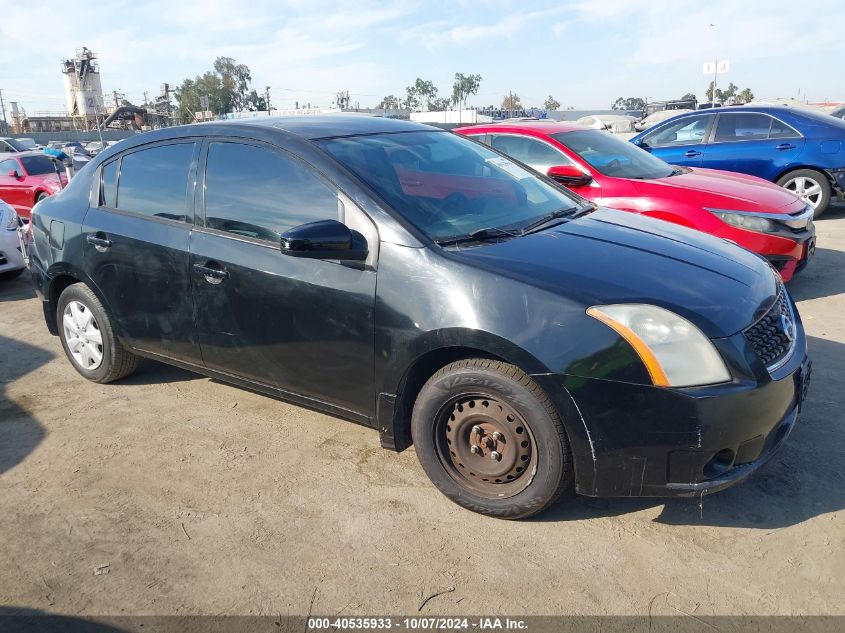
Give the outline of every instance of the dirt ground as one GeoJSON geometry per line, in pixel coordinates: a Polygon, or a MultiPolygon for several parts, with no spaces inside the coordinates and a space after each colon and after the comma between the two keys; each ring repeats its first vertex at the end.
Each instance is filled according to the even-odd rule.
{"type": "Polygon", "coordinates": [[[845,614],[841,591],[845,575],[845,324],[845,209],[839,207],[818,222],[818,257],[790,287],[800,306],[815,367],[811,393],[797,428],[782,451],[742,486],[696,501],[567,499],[534,521],[506,522],[473,514],[452,504],[429,484],[411,449],[399,455],[380,449],[377,432],[156,363],[147,363],[131,378],[106,387],[85,382],[69,365],[57,339],[48,335],[38,303],[26,282],[0,282],[0,606],[84,615],[173,614],[416,614],[425,596],[454,586],[454,590],[428,601],[422,614],[601,614],[606,615],[845,614]]]}

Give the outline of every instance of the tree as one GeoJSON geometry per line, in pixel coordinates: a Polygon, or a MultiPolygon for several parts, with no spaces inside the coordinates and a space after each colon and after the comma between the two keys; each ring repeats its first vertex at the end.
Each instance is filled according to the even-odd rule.
{"type": "Polygon", "coordinates": [[[736,95],[735,99],[737,103],[741,103],[745,104],[754,101],[754,95],[749,88],[745,88],[740,92],[736,95]]]}
{"type": "Polygon", "coordinates": [[[549,95],[549,96],[544,103],[544,109],[550,111],[554,111],[560,109],[560,104],[553,96],[549,95]]]}
{"type": "Polygon", "coordinates": [[[636,97],[637,98],[632,97],[626,98],[620,97],[612,104],[611,108],[614,110],[641,110],[645,109],[646,103],[644,99],[636,97]]]}
{"type": "Polygon", "coordinates": [[[231,112],[245,110],[251,81],[250,69],[244,64],[239,64],[231,57],[218,57],[214,63],[214,71],[220,79],[222,90],[221,100],[223,112],[231,112]]]}
{"type": "Polygon", "coordinates": [[[237,63],[234,59],[227,57],[219,57],[214,62],[213,69],[192,79],[185,79],[174,92],[182,119],[188,121],[193,120],[195,112],[208,109],[218,114],[244,110],[266,109],[266,101],[250,88],[251,78],[250,70],[246,65],[237,63]],[[202,97],[208,97],[208,108],[202,107],[202,97]]]}
{"type": "Polygon", "coordinates": [[[384,97],[380,103],[375,107],[378,109],[399,109],[401,106],[401,102],[399,98],[391,94],[384,97]]]}
{"type": "Polygon", "coordinates": [[[350,97],[348,89],[345,91],[341,90],[336,93],[335,99],[335,103],[339,109],[343,109],[348,108],[350,103],[350,97]]]}
{"type": "Polygon", "coordinates": [[[722,103],[724,100],[724,94],[722,90],[718,88],[716,88],[713,81],[711,81],[705,93],[706,98],[708,102],[713,102],[722,103]],[[714,88],[715,90],[715,100],[714,97],[714,88]]]}
{"type": "Polygon", "coordinates": [[[431,80],[423,80],[418,77],[413,85],[406,87],[406,95],[405,104],[407,108],[414,110],[424,108],[430,111],[432,102],[436,99],[438,91],[431,80]]]}
{"type": "Polygon", "coordinates": [[[476,95],[480,87],[480,83],[482,79],[481,75],[465,75],[461,73],[455,73],[455,79],[452,88],[452,94],[451,101],[453,105],[465,108],[467,99],[471,95],[476,95]]]}
{"type": "Polygon", "coordinates": [[[429,110],[434,111],[444,111],[449,109],[452,104],[452,100],[448,98],[442,98],[438,97],[429,102],[429,110]]]}
{"type": "Polygon", "coordinates": [[[510,93],[504,97],[502,101],[501,108],[505,110],[511,111],[523,109],[520,98],[516,93],[510,93]]]}

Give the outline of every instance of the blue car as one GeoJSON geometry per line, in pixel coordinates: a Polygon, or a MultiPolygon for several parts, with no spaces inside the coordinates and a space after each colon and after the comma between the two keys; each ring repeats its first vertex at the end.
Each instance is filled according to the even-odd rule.
{"type": "Polygon", "coordinates": [[[744,106],[687,113],[666,120],[632,138],[631,142],[672,164],[739,172],[761,177],[793,191],[814,207],[815,218],[825,211],[833,195],[845,200],[845,120],[807,110],[781,106],[763,107],[744,106]]]}

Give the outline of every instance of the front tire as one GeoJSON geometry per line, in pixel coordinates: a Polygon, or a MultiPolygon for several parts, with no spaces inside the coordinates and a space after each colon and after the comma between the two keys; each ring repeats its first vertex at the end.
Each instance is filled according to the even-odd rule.
{"type": "Polygon", "coordinates": [[[832,191],[830,183],[827,177],[818,171],[807,169],[801,169],[787,173],[778,180],[777,184],[796,194],[806,202],[814,207],[814,218],[820,217],[826,210],[830,202],[832,191]]]}
{"type": "Polygon", "coordinates": [[[521,519],[538,513],[549,507],[571,486],[574,480],[570,446],[561,420],[545,392],[526,374],[516,367],[500,361],[476,358],[454,362],[435,373],[421,389],[413,410],[411,428],[418,459],[435,486],[455,503],[473,511],[503,519],[521,519]]]}
{"type": "Polygon", "coordinates": [[[131,374],[137,367],[139,358],[127,350],[115,335],[109,315],[95,294],[84,284],[78,283],[67,287],[60,296],[57,308],[57,320],[61,342],[64,350],[73,367],[86,379],[102,384],[114,381],[131,374]]]}

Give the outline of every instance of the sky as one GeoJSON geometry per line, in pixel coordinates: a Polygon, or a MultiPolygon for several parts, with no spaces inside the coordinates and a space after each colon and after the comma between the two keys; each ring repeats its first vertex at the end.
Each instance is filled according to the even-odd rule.
{"type": "Polygon", "coordinates": [[[145,90],[152,99],[165,81],[173,85],[211,69],[216,56],[229,56],[250,67],[254,86],[260,93],[269,84],[274,107],[292,107],[295,101],[328,107],[337,91],[349,90],[352,105],[374,106],[388,93],[402,97],[417,77],[433,81],[442,96],[449,96],[455,72],[481,74],[480,92],[468,100],[471,106],[499,105],[509,90],[519,95],[524,106],[540,106],[550,94],[565,108],[606,110],[617,97],[644,97],[651,101],[676,98],[693,91],[702,100],[710,78],[702,74],[705,60],[730,60],[730,72],[719,80],[750,88],[757,97],[792,97],[816,101],[845,101],[845,7],[841,0],[559,0],[555,2],[504,0],[367,0],[327,2],[323,0],[204,0],[192,4],[171,0],[109,1],[99,13],[88,3],[80,11],[60,10],[57,2],[5,2],[0,23],[0,87],[5,102],[16,101],[30,113],[66,110],[59,62],[84,45],[98,54],[104,93],[119,90],[133,103],[142,103],[145,90]]]}

